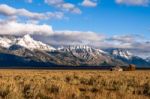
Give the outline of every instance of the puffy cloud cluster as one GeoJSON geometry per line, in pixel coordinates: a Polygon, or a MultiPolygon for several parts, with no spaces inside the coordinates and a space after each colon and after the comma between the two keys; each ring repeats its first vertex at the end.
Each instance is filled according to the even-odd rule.
{"type": "Polygon", "coordinates": [[[63,0],[44,0],[46,4],[54,6],[64,11],[73,12],[71,13],[81,14],[82,13],[80,9],[73,4],[72,3],[68,3],[63,0]]]}
{"type": "MultiPolygon", "coordinates": [[[[106,42],[111,44],[112,46],[109,47],[120,48],[134,48],[138,45],[137,44],[145,45],[146,40],[142,40],[145,39],[143,36],[137,35],[117,35],[110,37],[106,38],[105,42],[106,40],[106,42]]],[[[141,47],[142,46],[138,47],[141,48],[141,47]]]]}
{"type": "Polygon", "coordinates": [[[30,19],[35,20],[47,19],[56,18],[61,19],[63,17],[63,13],[61,12],[55,12],[51,13],[53,12],[39,13],[31,12],[23,8],[24,9],[17,9],[12,7],[5,4],[0,4],[0,15],[9,16],[10,17],[17,16],[21,16],[26,17],[30,19]]]}
{"type": "Polygon", "coordinates": [[[131,5],[142,6],[147,6],[150,2],[150,0],[116,0],[116,3],[121,4],[131,5]]]}
{"type": "Polygon", "coordinates": [[[23,35],[27,33],[30,34],[34,34],[47,35],[51,35],[49,34],[53,33],[52,27],[48,25],[42,25],[27,23],[19,23],[15,21],[0,21],[0,34],[4,34],[15,35],[23,35]]]}
{"type": "Polygon", "coordinates": [[[64,45],[64,46],[69,45],[90,45],[95,46],[94,44],[97,42],[101,42],[104,38],[104,36],[93,32],[87,31],[89,32],[77,31],[70,31],[64,30],[66,31],[53,31],[55,32],[51,35],[44,37],[46,36],[36,35],[35,37],[36,39],[44,41],[44,42],[59,46],[64,45]]]}
{"type": "Polygon", "coordinates": [[[7,34],[18,35],[22,35],[27,33],[32,34],[37,34],[48,35],[53,32],[52,27],[48,25],[44,24],[43,25],[37,24],[42,20],[46,20],[54,18],[59,19],[63,18],[64,14],[61,12],[52,12],[38,13],[29,11],[25,9],[17,9],[9,6],[5,4],[0,4],[0,16],[5,16],[1,18],[0,23],[0,34],[7,34]],[[27,20],[22,19],[22,17],[26,18],[27,20]]]}
{"type": "Polygon", "coordinates": [[[110,41],[115,41],[123,43],[131,43],[135,41],[140,40],[141,41],[143,37],[139,35],[125,35],[117,36],[119,35],[115,35],[110,38],[107,39],[110,41]]]}
{"type": "Polygon", "coordinates": [[[92,0],[83,0],[82,4],[80,5],[87,7],[96,7],[97,6],[97,2],[95,2],[92,0]]]}

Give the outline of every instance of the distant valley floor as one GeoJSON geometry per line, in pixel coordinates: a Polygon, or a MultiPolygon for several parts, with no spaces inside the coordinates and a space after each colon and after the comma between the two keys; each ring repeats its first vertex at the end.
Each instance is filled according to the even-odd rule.
{"type": "MultiPolygon", "coordinates": [[[[35,70],[33,69],[37,70],[41,70],[39,69],[44,70],[109,70],[114,67],[116,66],[48,66],[50,67],[46,66],[47,67],[42,66],[38,66],[34,67],[30,66],[16,66],[6,67],[2,66],[4,67],[0,67],[0,69],[26,69],[31,70],[29,69],[35,70]]],[[[150,70],[150,66],[148,67],[136,67],[136,70],[150,70]]],[[[128,68],[125,66],[121,66],[121,68],[128,68]]]]}

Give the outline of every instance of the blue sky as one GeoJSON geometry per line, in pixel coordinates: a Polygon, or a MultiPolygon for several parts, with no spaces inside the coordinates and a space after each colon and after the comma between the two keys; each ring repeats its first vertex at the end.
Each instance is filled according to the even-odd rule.
{"type": "Polygon", "coordinates": [[[50,44],[55,45],[61,45],[82,44],[105,48],[109,47],[118,48],[126,48],[142,50],[142,52],[150,53],[149,48],[150,50],[150,0],[0,0],[0,30],[1,28],[0,34],[17,35],[31,34],[37,39],[50,44]]]}
{"type": "MultiPolygon", "coordinates": [[[[65,0],[65,2],[74,4],[75,5],[83,12],[81,14],[77,14],[68,12],[64,12],[65,14],[65,18],[57,20],[57,19],[45,21],[41,21],[41,23],[49,24],[53,26],[53,29],[58,30],[69,30],[88,31],[92,31],[98,33],[102,33],[108,35],[130,34],[137,34],[142,35],[146,37],[150,37],[150,8],[149,6],[137,5],[116,4],[115,0],[99,0],[95,1],[98,5],[94,7],[89,7],[81,6],[82,1],[84,0],[65,0]]],[[[32,12],[40,12],[40,13],[48,11],[52,12],[57,11],[61,11],[60,9],[50,5],[44,3],[44,0],[33,0],[32,3],[28,3],[27,0],[0,0],[1,5],[2,4],[6,4],[15,8],[24,8],[32,12]]]]}

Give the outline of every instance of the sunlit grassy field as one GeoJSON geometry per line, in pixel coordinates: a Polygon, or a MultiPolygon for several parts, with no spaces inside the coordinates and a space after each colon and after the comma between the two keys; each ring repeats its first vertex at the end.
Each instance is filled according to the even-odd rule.
{"type": "Polygon", "coordinates": [[[9,70],[5,69],[7,70],[0,70],[0,99],[150,99],[150,71],[129,71],[121,72],[101,71],[91,71],[93,70],[85,71],[81,70],[77,71],[73,70],[9,70]]]}

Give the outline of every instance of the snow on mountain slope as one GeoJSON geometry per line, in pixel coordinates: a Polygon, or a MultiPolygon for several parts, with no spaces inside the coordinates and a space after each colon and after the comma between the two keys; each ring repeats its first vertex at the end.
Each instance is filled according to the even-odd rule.
{"type": "Polygon", "coordinates": [[[59,57],[57,58],[64,59],[65,61],[69,61],[69,63],[73,63],[77,64],[77,67],[80,63],[80,65],[93,66],[103,66],[107,65],[107,66],[111,65],[113,66],[117,64],[121,65],[121,66],[125,64],[122,61],[112,58],[110,55],[103,51],[99,49],[93,48],[95,47],[90,47],[86,45],[72,45],[70,46],[58,48],[58,50],[57,50],[59,54],[62,54],[60,55],[54,55],[59,57]]]}
{"type": "Polygon", "coordinates": [[[76,46],[71,46],[58,48],[59,51],[70,53],[75,56],[79,58],[81,58],[85,59],[95,57],[95,58],[101,56],[103,54],[105,54],[105,52],[99,49],[97,49],[84,45],[74,45],[76,46]]]}
{"type": "Polygon", "coordinates": [[[86,53],[84,52],[89,53],[91,54],[94,53],[100,54],[101,53],[105,53],[105,52],[99,49],[97,49],[90,47],[86,45],[73,45],[75,46],[61,47],[57,49],[61,51],[72,52],[81,53],[83,53],[81,52],[86,53]]]}
{"type": "Polygon", "coordinates": [[[8,48],[12,45],[13,41],[14,40],[9,39],[6,37],[0,37],[0,46],[6,48],[8,48]]]}
{"type": "Polygon", "coordinates": [[[148,62],[144,59],[138,56],[136,56],[129,52],[128,50],[124,49],[111,49],[107,51],[110,53],[111,57],[112,56],[116,59],[118,59],[126,63],[130,64],[134,64],[138,66],[149,66],[150,64],[149,62],[148,62]]]}
{"type": "Polygon", "coordinates": [[[122,49],[115,49],[117,50],[113,50],[111,54],[115,56],[119,56],[127,59],[131,59],[133,57],[132,52],[131,54],[128,50],[122,49]]]}
{"type": "Polygon", "coordinates": [[[26,48],[32,50],[36,49],[40,50],[49,51],[53,51],[56,49],[52,47],[39,41],[35,41],[35,40],[31,38],[31,36],[27,34],[28,35],[23,36],[22,38],[18,38],[16,41],[15,45],[18,45],[26,48]]]}
{"type": "Polygon", "coordinates": [[[6,36],[4,35],[0,36],[0,47],[7,48],[8,49],[12,47],[20,47],[18,46],[23,47],[24,47],[30,50],[35,50],[33,49],[48,51],[52,51],[56,50],[56,49],[50,46],[39,41],[34,40],[31,36],[27,34],[28,35],[24,35],[23,37],[10,36],[6,36]]]}

